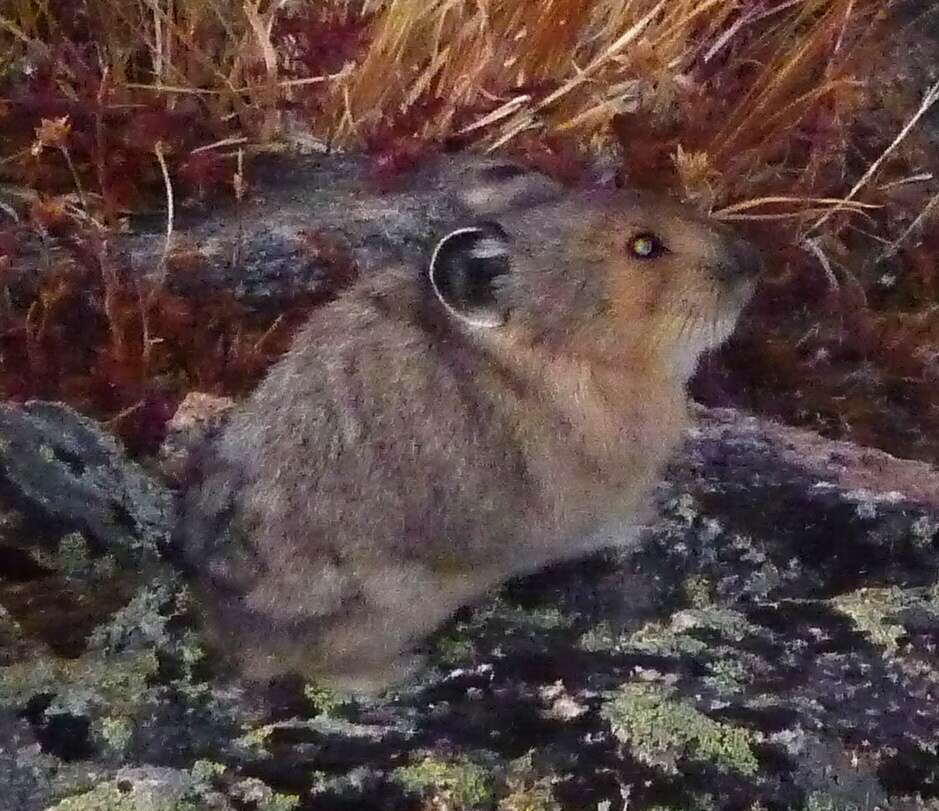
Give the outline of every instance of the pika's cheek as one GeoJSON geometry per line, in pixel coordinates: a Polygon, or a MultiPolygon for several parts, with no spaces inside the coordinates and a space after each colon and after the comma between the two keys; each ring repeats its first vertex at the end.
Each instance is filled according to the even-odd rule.
{"type": "Polygon", "coordinates": [[[668,286],[665,274],[652,272],[637,272],[634,268],[618,269],[609,276],[608,288],[611,310],[616,318],[625,323],[632,323],[654,317],[662,308],[664,302],[668,297],[668,286]]]}

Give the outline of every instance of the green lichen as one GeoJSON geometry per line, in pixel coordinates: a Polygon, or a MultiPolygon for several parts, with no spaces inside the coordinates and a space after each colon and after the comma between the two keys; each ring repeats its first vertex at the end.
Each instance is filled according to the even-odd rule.
{"type": "Polygon", "coordinates": [[[111,750],[118,754],[123,753],[132,736],[134,726],[132,720],[124,716],[111,716],[102,718],[95,723],[100,736],[111,750]]]}
{"type": "Polygon", "coordinates": [[[59,541],[57,560],[59,571],[68,576],[77,576],[87,571],[90,564],[90,550],[87,542],[80,532],[74,532],[66,535],[59,541]]]}
{"type": "Polygon", "coordinates": [[[865,809],[861,806],[855,803],[846,802],[843,800],[829,795],[823,792],[813,792],[807,797],[802,811],[873,811],[873,809],[865,809]]]}
{"type": "Polygon", "coordinates": [[[342,695],[326,686],[308,683],[304,687],[303,691],[306,698],[316,706],[318,715],[328,717],[334,715],[337,709],[346,703],[342,695]]]}
{"type": "Polygon", "coordinates": [[[189,668],[203,660],[206,655],[203,643],[202,638],[199,634],[189,630],[183,634],[177,648],[181,661],[189,668]]]}
{"type": "Polygon", "coordinates": [[[931,589],[903,589],[892,587],[888,588],[865,588],[833,598],[830,603],[838,610],[849,617],[860,631],[865,634],[872,643],[882,646],[888,654],[896,653],[901,639],[908,633],[903,626],[893,620],[896,615],[905,610],[917,608],[934,615],[939,621],[939,601],[931,589]]]}
{"type": "Polygon", "coordinates": [[[428,757],[420,762],[396,769],[393,774],[397,780],[405,789],[447,804],[452,809],[474,809],[491,807],[494,802],[494,790],[491,776],[484,768],[465,759],[446,761],[428,757]]]}
{"type": "Polygon", "coordinates": [[[504,597],[497,597],[492,599],[473,613],[469,620],[456,624],[453,631],[460,636],[472,634],[491,622],[504,623],[519,631],[540,632],[569,629],[573,623],[573,618],[566,615],[553,606],[526,608],[510,603],[504,597]]]}
{"type": "Polygon", "coordinates": [[[111,713],[118,714],[123,709],[132,708],[146,689],[149,678],[157,672],[158,663],[152,650],[105,657],[92,653],[73,660],[50,657],[21,662],[0,669],[0,705],[20,706],[37,693],[52,693],[57,696],[56,705],[67,707],[72,711],[83,712],[92,704],[108,707],[111,713]]]}
{"type": "Polygon", "coordinates": [[[648,808],[647,811],[713,811],[717,807],[712,795],[704,793],[705,794],[696,794],[691,797],[690,801],[679,806],[665,805],[655,805],[648,808]]]}
{"type": "Polygon", "coordinates": [[[916,519],[911,526],[911,533],[913,542],[916,547],[925,550],[931,548],[934,539],[939,531],[939,523],[932,516],[924,515],[916,519]]]}
{"type": "Polygon", "coordinates": [[[464,662],[472,658],[476,651],[476,647],[471,639],[460,634],[440,634],[433,639],[435,659],[450,664],[457,662],[464,662]]]}
{"type": "Polygon", "coordinates": [[[572,619],[554,607],[546,607],[527,609],[502,603],[495,607],[494,616],[501,620],[522,628],[541,632],[546,631],[566,629],[572,626],[572,619]]]}
{"type": "Polygon", "coordinates": [[[248,750],[255,752],[263,752],[271,735],[279,726],[275,723],[250,728],[242,735],[234,740],[235,744],[248,750]]]}
{"type": "MultiPolygon", "coordinates": [[[[704,678],[705,683],[722,694],[731,694],[740,692],[749,680],[749,670],[743,662],[735,658],[727,658],[721,657],[708,664],[709,675],[704,678]]],[[[729,649],[722,649],[722,651],[729,654],[734,653],[729,649]]]]}
{"type": "Polygon", "coordinates": [[[510,793],[499,801],[498,807],[499,811],[559,811],[560,806],[554,798],[550,780],[543,779],[529,785],[510,788],[510,793]]]}
{"type": "Polygon", "coordinates": [[[683,656],[699,656],[708,650],[708,644],[689,633],[698,630],[714,631],[731,640],[738,641],[749,635],[754,634],[755,630],[741,613],[732,610],[713,607],[701,609],[697,608],[676,612],[671,618],[668,625],[657,623],[648,623],[630,636],[628,640],[628,647],[637,651],[662,655],[683,656]]]}
{"type": "Polygon", "coordinates": [[[534,767],[534,749],[524,755],[509,762],[505,778],[506,792],[499,802],[497,811],[559,811],[560,806],[554,798],[553,785],[557,778],[553,776],[541,776],[534,767]]]}
{"type": "Polygon", "coordinates": [[[676,763],[685,758],[712,763],[721,771],[734,771],[746,775],[755,775],[759,765],[750,747],[755,735],[748,730],[712,720],[692,706],[674,697],[674,692],[660,685],[648,683],[629,683],[620,688],[604,706],[601,712],[618,739],[629,746],[634,756],[645,763],[662,767],[671,772],[677,772],[676,763]]]}
{"type": "Polygon", "coordinates": [[[222,775],[226,770],[225,765],[214,761],[201,759],[194,762],[190,771],[193,781],[198,784],[204,786],[210,784],[213,779],[222,775]]]}
{"type": "Polygon", "coordinates": [[[671,626],[656,622],[650,622],[630,635],[626,641],[626,647],[642,652],[668,656],[699,656],[707,650],[707,643],[681,632],[676,632],[671,626]]]}
{"type": "Polygon", "coordinates": [[[160,646],[168,643],[166,625],[169,619],[179,609],[174,605],[176,596],[174,584],[163,580],[158,580],[146,587],[139,590],[127,604],[115,613],[109,622],[98,627],[89,637],[89,643],[91,647],[109,651],[122,650],[147,644],[160,646]]]}
{"type": "Polygon", "coordinates": [[[173,797],[161,798],[150,795],[145,796],[133,790],[128,791],[120,788],[118,782],[109,782],[100,785],[89,791],[63,800],[54,806],[49,807],[46,811],[205,811],[206,805],[198,805],[187,799],[181,799],[173,797]]]}
{"type": "Polygon", "coordinates": [[[616,632],[608,622],[601,621],[583,633],[578,642],[580,648],[590,653],[609,652],[618,652],[628,645],[629,637],[621,633],[616,632]]]}
{"type": "Polygon", "coordinates": [[[295,795],[288,795],[275,792],[258,778],[248,778],[238,782],[233,788],[233,792],[242,803],[247,803],[256,811],[293,811],[299,803],[299,797],[295,795]]]}
{"type": "Polygon", "coordinates": [[[683,583],[683,590],[688,601],[693,608],[700,609],[705,609],[713,604],[713,586],[709,578],[702,575],[692,575],[685,579],[683,583]]]}

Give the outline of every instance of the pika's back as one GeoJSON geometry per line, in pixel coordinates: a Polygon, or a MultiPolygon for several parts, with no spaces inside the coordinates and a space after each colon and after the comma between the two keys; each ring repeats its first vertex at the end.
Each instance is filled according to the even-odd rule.
{"type": "Polygon", "coordinates": [[[685,426],[685,383],[700,352],[724,340],[752,289],[758,261],[751,249],[723,229],[668,201],[609,191],[568,193],[541,177],[497,167],[480,173],[464,194],[467,206],[477,212],[442,238],[423,268],[388,267],[311,317],[288,351],[210,449],[183,501],[177,541],[188,559],[210,636],[251,675],[262,677],[293,670],[347,687],[378,688],[407,671],[407,653],[453,610],[508,577],[605,545],[630,533],[663,463],[685,426]]]}

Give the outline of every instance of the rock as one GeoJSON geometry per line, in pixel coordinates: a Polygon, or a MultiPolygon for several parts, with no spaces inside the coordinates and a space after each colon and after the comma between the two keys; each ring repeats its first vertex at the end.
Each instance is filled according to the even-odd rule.
{"type": "MultiPolygon", "coordinates": [[[[369,163],[363,156],[334,153],[309,156],[259,158],[251,163],[251,192],[242,202],[214,200],[211,205],[180,206],[174,223],[175,235],[165,263],[165,283],[172,293],[205,296],[214,290],[223,290],[254,311],[279,314],[293,302],[324,300],[356,270],[365,273],[386,262],[420,259],[453,223],[461,210],[456,198],[460,175],[479,158],[467,155],[429,159],[420,170],[402,176],[390,190],[368,182],[369,163]],[[347,256],[336,257],[337,246],[347,256]]],[[[109,238],[110,263],[140,274],[158,274],[165,250],[165,216],[159,212],[134,218],[130,232],[109,238]]],[[[54,239],[42,244],[27,234],[4,278],[20,297],[28,299],[36,282],[40,258],[67,252],[54,239]]]]}
{"type": "Polygon", "coordinates": [[[153,551],[165,540],[172,522],[172,505],[169,491],[127,458],[116,441],[96,424],[63,405],[33,401],[21,406],[0,404],[0,510],[20,512],[29,522],[36,542],[55,541],[66,531],[80,531],[91,545],[108,551],[146,549],[153,551]]]}
{"type": "MultiPolygon", "coordinates": [[[[56,405],[32,404],[2,411],[4,498],[25,508],[5,530],[0,596],[0,810],[19,811],[110,809],[414,809],[432,807],[521,809],[680,808],[932,809],[939,790],[939,665],[939,473],[929,467],[727,410],[700,410],[696,426],[657,492],[662,514],[637,551],[605,554],[510,583],[477,606],[463,610],[427,643],[430,665],[418,680],[378,703],[355,702],[293,679],[262,687],[218,674],[193,625],[188,594],[173,569],[148,557],[166,529],[168,494],[93,424],[56,405]],[[53,629],[35,619],[60,603],[53,629]],[[88,494],[88,516],[75,507],[78,494],[88,494]],[[29,465],[44,466],[49,476],[27,475],[29,465]],[[18,464],[6,463],[15,441],[18,464]]],[[[183,449],[227,404],[193,395],[176,420],[183,449]]]]}

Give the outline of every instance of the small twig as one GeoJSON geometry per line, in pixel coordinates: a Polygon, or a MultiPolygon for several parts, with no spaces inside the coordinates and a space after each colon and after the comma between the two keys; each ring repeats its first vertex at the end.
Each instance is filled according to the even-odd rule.
{"type": "Polygon", "coordinates": [[[103,423],[103,424],[109,428],[113,428],[125,419],[141,409],[145,404],[146,400],[141,400],[125,408],[103,423]]]}
{"type": "Polygon", "coordinates": [[[255,343],[253,348],[255,353],[260,353],[267,342],[273,336],[283,323],[285,319],[285,314],[280,314],[263,334],[258,339],[255,343]]]}
{"type": "Polygon", "coordinates": [[[702,59],[703,64],[709,62],[733,37],[743,27],[780,13],[795,5],[801,4],[804,0],[790,0],[770,9],[763,9],[742,16],[725,31],[706,52],[702,59]]]}
{"type": "Polygon", "coordinates": [[[164,181],[167,209],[166,233],[163,251],[160,260],[158,271],[158,286],[162,287],[165,280],[167,269],[167,262],[171,246],[174,227],[174,192],[163,150],[162,142],[158,141],[154,146],[154,153],[159,164],[164,181]]]}
{"type": "Polygon", "coordinates": [[[880,208],[880,205],[847,200],[842,198],[812,197],[805,197],[777,195],[749,199],[723,208],[716,212],[712,216],[720,216],[735,213],[764,205],[783,203],[803,203],[815,205],[842,204],[849,208],[865,209],[872,208],[880,208]]]}
{"type": "MultiPolygon", "coordinates": [[[[162,84],[126,83],[123,87],[132,89],[147,90],[155,92],[200,95],[223,95],[227,91],[198,88],[194,88],[162,84]]],[[[241,92],[245,92],[243,88],[241,92]]]]}
{"type": "Polygon", "coordinates": [[[138,281],[136,288],[140,311],[143,336],[143,364],[145,369],[149,368],[153,346],[160,341],[151,337],[150,311],[158,293],[163,289],[168,271],[168,259],[171,247],[174,228],[174,195],[172,183],[163,150],[162,142],[158,141],[154,146],[154,152],[163,176],[167,205],[167,218],[165,239],[155,281],[144,294],[138,281]]]}
{"type": "Polygon", "coordinates": [[[803,247],[812,253],[817,258],[825,273],[830,285],[831,289],[836,290],[840,289],[840,284],[825,253],[822,250],[817,239],[812,239],[806,238],[802,243],[803,247]]]}
{"type": "Polygon", "coordinates": [[[191,150],[189,154],[192,155],[219,148],[229,146],[246,144],[249,138],[242,136],[238,137],[232,137],[201,146],[191,150]]]}
{"type": "Polygon", "coordinates": [[[70,152],[64,144],[59,147],[61,153],[64,157],[71,173],[82,208],[85,212],[90,214],[84,190],[76,168],[73,162],[70,152]]]}
{"type": "Polygon", "coordinates": [[[876,188],[880,191],[887,191],[901,186],[908,185],[920,182],[927,182],[933,179],[934,175],[929,172],[923,172],[883,184],[876,188]]]}
{"type": "MultiPolygon", "coordinates": [[[[871,165],[846,196],[844,202],[852,200],[877,172],[885,161],[891,155],[939,98],[939,82],[936,82],[926,93],[919,108],[899,133],[894,140],[871,165]]],[[[842,203],[828,211],[813,224],[809,231],[818,229],[834,215],[845,208],[842,203]]]]}
{"type": "Polygon", "coordinates": [[[716,219],[729,222],[733,221],[737,222],[748,221],[772,221],[804,218],[818,214],[827,210],[826,208],[808,208],[800,211],[788,212],[773,214],[735,214],[711,215],[716,219]]]}
{"type": "Polygon", "coordinates": [[[842,25],[836,42],[832,52],[832,57],[836,56],[839,52],[842,46],[850,18],[853,12],[854,4],[854,0],[849,0],[842,25]]]}

